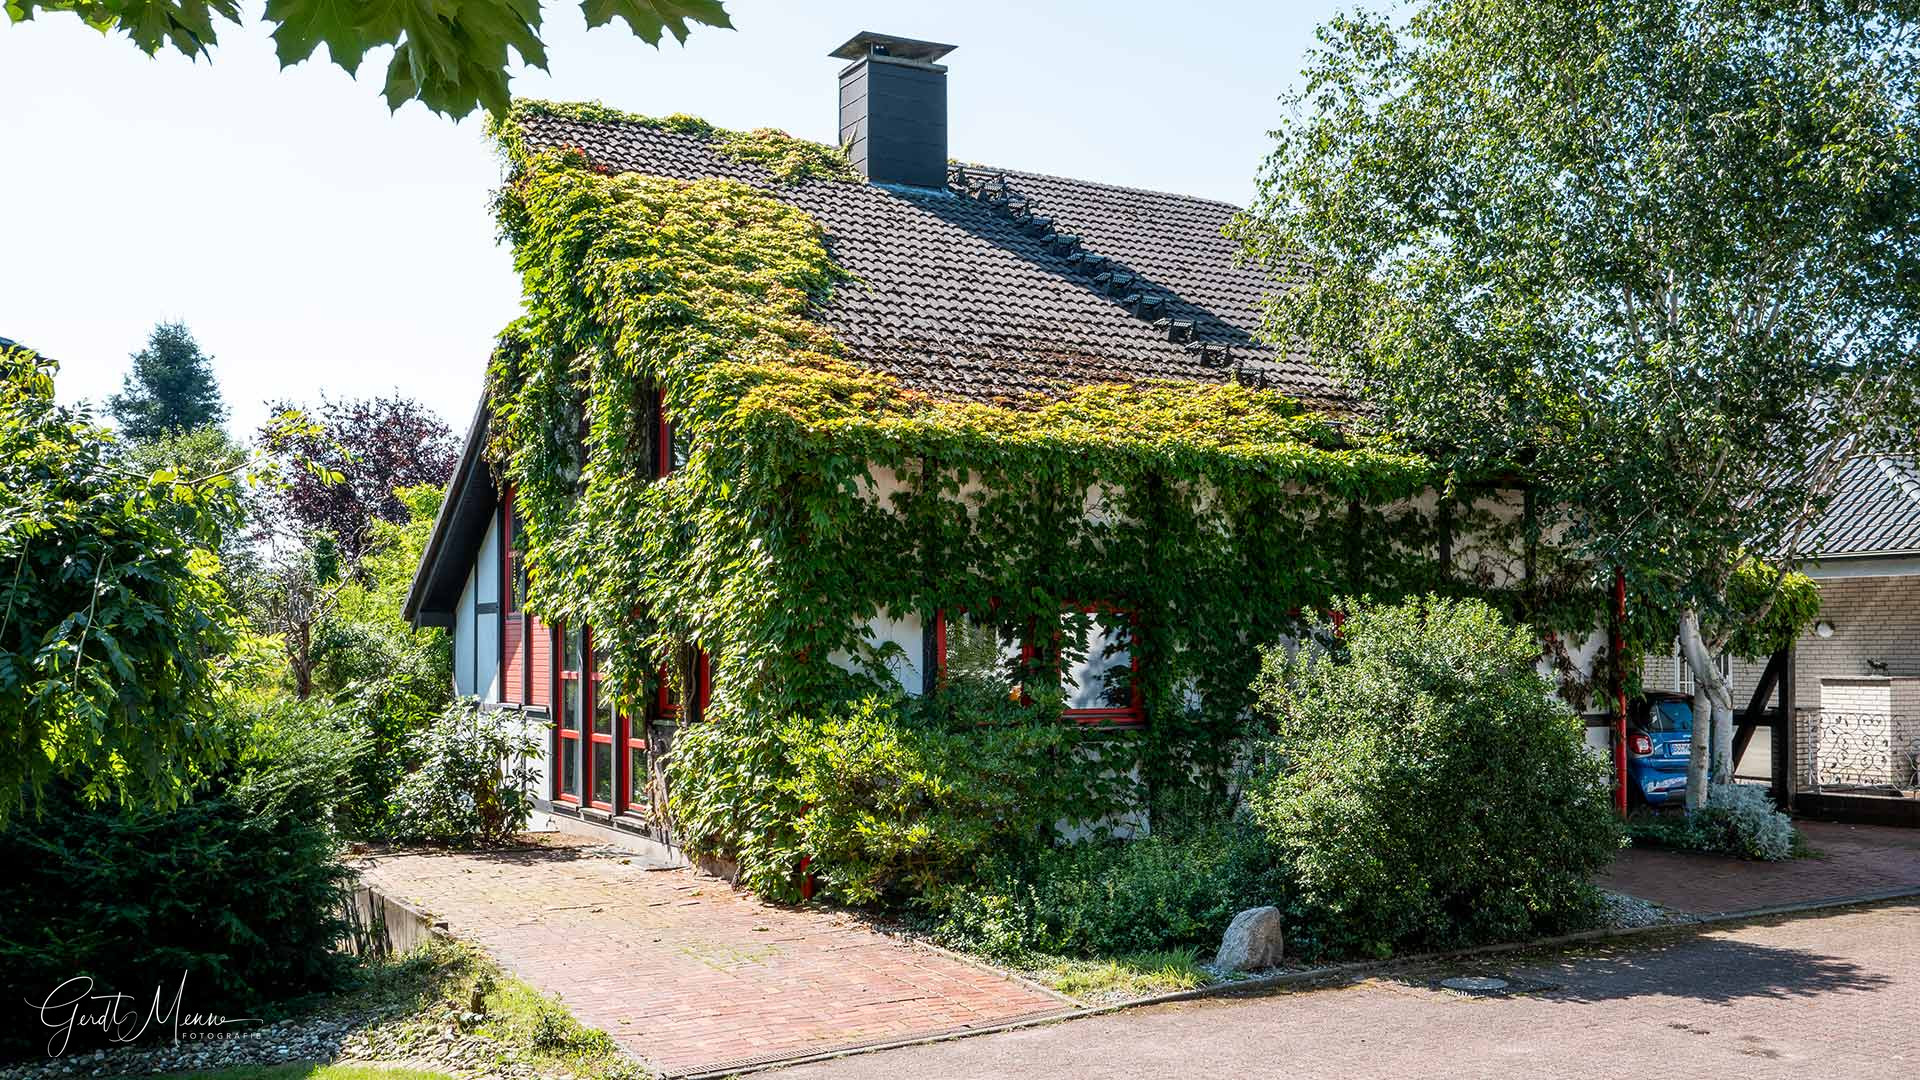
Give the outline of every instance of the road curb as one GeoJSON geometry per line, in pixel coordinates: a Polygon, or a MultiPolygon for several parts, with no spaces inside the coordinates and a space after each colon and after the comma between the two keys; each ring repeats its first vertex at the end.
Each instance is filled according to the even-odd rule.
{"type": "Polygon", "coordinates": [[[1694,932],[1717,926],[1920,897],[1920,886],[1887,891],[1711,914],[1689,914],[1684,920],[1633,927],[1608,927],[1525,941],[1440,951],[1276,974],[1066,1011],[1058,1014],[1020,1019],[1000,1024],[844,1048],[737,1068],[673,1074],[670,1080],[713,1080],[914,1046],[927,1045],[1054,1024],[1150,1006],[1221,997],[1240,996],[1341,981],[1389,970],[1446,960],[1473,958],[1623,939],[1663,932],[1694,932]]]}

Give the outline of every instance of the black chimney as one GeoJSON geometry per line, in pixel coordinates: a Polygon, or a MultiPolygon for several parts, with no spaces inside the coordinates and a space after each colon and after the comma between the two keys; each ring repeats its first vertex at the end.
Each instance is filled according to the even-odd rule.
{"type": "Polygon", "coordinates": [[[839,75],[839,127],[841,144],[847,147],[854,166],[872,182],[941,189],[946,183],[947,145],[946,67],[935,62],[953,50],[953,46],[862,31],[829,55],[852,61],[839,75]]]}

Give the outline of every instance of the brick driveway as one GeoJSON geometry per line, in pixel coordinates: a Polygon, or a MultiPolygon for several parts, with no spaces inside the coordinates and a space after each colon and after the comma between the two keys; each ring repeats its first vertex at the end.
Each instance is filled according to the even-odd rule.
{"type": "Polygon", "coordinates": [[[1751,911],[1812,902],[1885,895],[1899,891],[1920,890],[1920,830],[1801,821],[1797,823],[1816,855],[1771,865],[1735,859],[1634,848],[1621,853],[1600,884],[1684,912],[1703,915],[1751,911]]]}
{"type": "Polygon", "coordinates": [[[772,1080],[939,1080],[1017,1076],[1039,1080],[1095,1080],[1192,1076],[1417,1080],[1435,1077],[1576,1077],[1717,1076],[1747,1078],[1831,1077],[1908,1080],[1920,1074],[1920,902],[1894,901],[1883,905],[1706,930],[1685,929],[1569,952],[1408,971],[1341,988],[1150,1007],[1076,1021],[800,1066],[772,1073],[772,1080]],[[1464,972],[1504,975],[1528,992],[1512,996],[1474,997],[1436,988],[1436,979],[1464,972]]]}
{"type": "Polygon", "coordinates": [[[437,914],[455,935],[481,946],[514,973],[542,991],[558,993],[583,1023],[602,1029],[657,1071],[675,1075],[838,1048],[992,1025],[1019,1018],[1060,1013],[1073,1007],[1066,1000],[937,952],[902,944],[837,913],[766,906],[718,881],[683,870],[651,870],[616,858],[563,846],[492,853],[410,853],[382,856],[363,863],[362,877],[377,890],[437,914]]]}

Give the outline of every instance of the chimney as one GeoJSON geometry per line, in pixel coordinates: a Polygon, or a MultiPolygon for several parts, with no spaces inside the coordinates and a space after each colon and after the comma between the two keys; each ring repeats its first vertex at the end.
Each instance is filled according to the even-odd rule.
{"type": "Polygon", "coordinates": [[[853,165],[871,182],[925,188],[945,188],[947,153],[946,67],[935,62],[953,50],[953,46],[862,31],[829,55],[851,61],[839,74],[839,127],[841,144],[848,149],[853,165]]]}

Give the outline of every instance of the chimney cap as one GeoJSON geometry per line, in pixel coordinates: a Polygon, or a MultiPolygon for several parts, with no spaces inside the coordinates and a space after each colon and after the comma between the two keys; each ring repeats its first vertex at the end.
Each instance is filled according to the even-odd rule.
{"type": "Polygon", "coordinates": [[[862,31],[831,52],[830,57],[851,60],[862,60],[878,49],[882,54],[893,58],[932,64],[953,51],[956,46],[907,38],[867,31],[862,31]]]}

